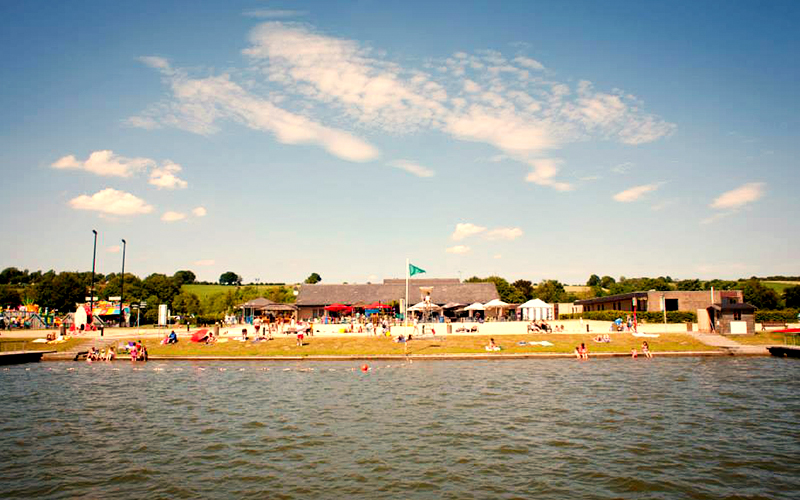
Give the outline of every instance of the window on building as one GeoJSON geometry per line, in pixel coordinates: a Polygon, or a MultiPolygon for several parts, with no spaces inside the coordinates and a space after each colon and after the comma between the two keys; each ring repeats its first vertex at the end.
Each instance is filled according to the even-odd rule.
{"type": "Polygon", "coordinates": [[[665,299],[665,310],[668,311],[678,311],[679,309],[679,303],[678,299],[665,299]]]}
{"type": "Polygon", "coordinates": [[[735,321],[741,321],[742,317],[741,311],[734,311],[733,316],[735,321]]]}

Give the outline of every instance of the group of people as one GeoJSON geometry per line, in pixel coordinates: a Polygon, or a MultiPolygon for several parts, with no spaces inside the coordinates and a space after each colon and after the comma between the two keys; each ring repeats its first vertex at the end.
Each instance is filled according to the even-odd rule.
{"type": "MultiPolygon", "coordinates": [[[[653,355],[649,348],[647,341],[643,341],[642,344],[641,350],[643,355],[647,357],[652,359],[653,355]]],[[[635,359],[638,355],[637,351],[634,347],[634,349],[632,349],[631,357],[635,359]]]]}
{"type": "Polygon", "coordinates": [[[528,333],[534,333],[538,332],[545,333],[554,333],[552,332],[560,333],[564,332],[564,325],[558,325],[552,326],[544,320],[533,320],[527,325],[527,329],[528,333]]]}
{"type": "Polygon", "coordinates": [[[116,358],[116,354],[115,350],[113,346],[109,346],[107,349],[103,348],[104,349],[99,350],[94,347],[91,347],[87,354],[86,358],[87,362],[100,361],[112,361],[116,358]]]}
{"type": "Polygon", "coordinates": [[[587,360],[589,359],[589,355],[588,350],[583,342],[582,344],[581,342],[580,346],[576,346],[574,353],[577,359],[587,360]]]}
{"type": "Polygon", "coordinates": [[[148,361],[148,354],[146,346],[142,344],[141,339],[132,345],[129,344],[129,352],[131,361],[148,361]]]}

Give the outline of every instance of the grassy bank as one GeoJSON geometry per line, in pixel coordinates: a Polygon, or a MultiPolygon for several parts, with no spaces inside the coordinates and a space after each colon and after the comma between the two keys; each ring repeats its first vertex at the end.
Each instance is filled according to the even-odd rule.
{"type": "Polygon", "coordinates": [[[785,337],[783,333],[769,332],[763,332],[752,335],[730,335],[730,339],[741,344],[750,345],[783,345],[784,343],[785,337]]]}
{"type": "Polygon", "coordinates": [[[42,343],[33,343],[34,338],[0,338],[0,351],[19,350],[29,350],[52,351],[64,352],[85,341],[87,339],[79,339],[73,338],[63,343],[52,344],[42,343]]]}
{"type": "MultiPolygon", "coordinates": [[[[190,343],[184,340],[175,345],[162,345],[156,340],[145,341],[149,352],[153,356],[346,356],[404,355],[406,346],[386,338],[374,337],[306,337],[303,347],[297,346],[295,337],[282,337],[274,340],[254,343],[234,341],[212,345],[190,343]]],[[[570,353],[582,342],[586,344],[590,352],[617,352],[628,353],[634,348],[640,350],[642,339],[626,334],[615,334],[609,344],[593,343],[591,335],[506,335],[494,338],[503,350],[491,354],[560,353],[570,353]],[[546,340],[555,345],[546,347],[542,346],[518,345],[521,340],[527,342],[546,340]]],[[[489,343],[489,336],[451,336],[428,340],[415,340],[408,344],[408,354],[415,355],[463,354],[486,354],[485,346],[489,343]]],[[[656,338],[646,339],[652,351],[708,351],[714,349],[685,334],[666,334],[656,338]]]]}

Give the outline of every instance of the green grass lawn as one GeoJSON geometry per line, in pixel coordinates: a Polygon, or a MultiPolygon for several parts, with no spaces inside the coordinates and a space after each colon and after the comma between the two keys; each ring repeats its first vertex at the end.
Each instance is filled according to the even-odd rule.
{"type": "Polygon", "coordinates": [[[768,332],[762,332],[751,335],[733,335],[729,336],[730,339],[736,342],[747,345],[783,345],[785,341],[784,333],[768,332]]]}
{"type": "MultiPolygon", "coordinates": [[[[212,285],[196,284],[186,284],[182,286],[182,290],[196,294],[201,301],[207,297],[221,292],[234,291],[238,288],[235,286],[222,285],[216,284],[212,285]]],[[[261,291],[265,292],[274,288],[279,288],[279,286],[273,285],[246,285],[257,288],[261,293],[261,291]]]]}
{"type": "Polygon", "coordinates": [[[35,337],[29,338],[0,338],[0,351],[19,350],[57,351],[62,352],[67,351],[86,340],[73,338],[63,343],[54,344],[40,343],[32,343],[35,337]]]}
{"type": "MultiPolygon", "coordinates": [[[[155,356],[311,356],[334,355],[344,356],[403,355],[406,346],[383,337],[307,337],[302,347],[297,346],[295,337],[279,337],[274,340],[254,343],[234,341],[214,345],[194,344],[182,339],[178,345],[160,345],[158,340],[145,341],[149,354],[155,356]]],[[[592,335],[507,335],[495,337],[496,342],[503,349],[493,355],[529,353],[572,353],[575,347],[584,341],[590,352],[617,352],[628,353],[634,348],[640,351],[642,339],[626,334],[614,334],[609,345],[592,342],[592,335]],[[547,341],[553,342],[554,346],[518,346],[518,341],[547,341]]],[[[451,336],[428,340],[415,340],[408,344],[408,355],[461,354],[488,354],[484,347],[488,344],[489,336],[451,336]]],[[[707,346],[684,334],[666,334],[656,338],[646,338],[654,354],[660,351],[709,351],[715,348],[707,346]]]]}
{"type": "Polygon", "coordinates": [[[761,283],[766,287],[770,288],[776,291],[780,295],[782,295],[785,289],[794,286],[800,285],[800,282],[784,281],[762,281],[761,283]]]}

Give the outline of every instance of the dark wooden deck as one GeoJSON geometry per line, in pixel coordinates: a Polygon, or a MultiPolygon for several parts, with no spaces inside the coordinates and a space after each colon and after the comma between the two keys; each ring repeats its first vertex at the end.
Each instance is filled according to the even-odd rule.
{"type": "Polygon", "coordinates": [[[38,351],[23,350],[19,351],[6,351],[0,352],[0,365],[17,364],[41,361],[41,359],[44,354],[56,352],[57,351],[46,350],[38,351]]]}

